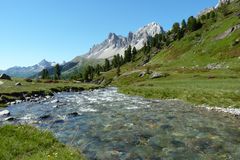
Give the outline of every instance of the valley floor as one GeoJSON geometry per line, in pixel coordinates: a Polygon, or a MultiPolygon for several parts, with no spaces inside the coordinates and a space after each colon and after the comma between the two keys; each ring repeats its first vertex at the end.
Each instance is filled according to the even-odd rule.
{"type": "Polygon", "coordinates": [[[120,92],[127,94],[133,95],[137,95],[142,96],[147,98],[162,99],[180,99],[184,101],[189,102],[195,105],[204,105],[213,107],[234,108],[240,108],[240,78],[238,73],[234,71],[228,70],[196,70],[191,69],[167,70],[153,70],[152,74],[147,74],[143,77],[139,77],[139,74],[147,70],[139,67],[136,72],[132,71],[127,71],[123,69],[124,74],[117,78],[113,80],[112,84],[119,87],[120,92]],[[153,79],[151,79],[151,75],[158,73],[166,73],[170,76],[153,79]]]}

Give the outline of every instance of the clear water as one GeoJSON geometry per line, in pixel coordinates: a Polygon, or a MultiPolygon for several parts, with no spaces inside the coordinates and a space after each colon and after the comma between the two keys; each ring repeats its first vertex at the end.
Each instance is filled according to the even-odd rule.
{"type": "Polygon", "coordinates": [[[91,91],[86,91],[79,93],[63,93],[57,94],[51,99],[36,103],[24,103],[13,106],[7,108],[16,120],[10,122],[5,121],[0,117],[0,124],[13,123],[26,123],[45,129],[52,131],[58,139],[62,142],[80,149],[84,153],[88,159],[115,160],[139,160],[143,159],[156,160],[170,160],[175,159],[180,160],[217,159],[215,160],[226,159],[232,159],[236,160],[240,158],[240,120],[220,113],[210,112],[204,109],[195,108],[183,102],[174,100],[164,100],[162,101],[150,100],[139,97],[133,97],[118,93],[116,88],[108,88],[91,91]],[[52,101],[58,99],[58,103],[52,101]]]}

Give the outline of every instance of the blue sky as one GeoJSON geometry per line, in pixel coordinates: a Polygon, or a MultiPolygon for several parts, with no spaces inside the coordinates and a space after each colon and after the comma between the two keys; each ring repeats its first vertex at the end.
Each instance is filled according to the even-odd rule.
{"type": "Polygon", "coordinates": [[[203,9],[217,4],[217,0],[0,0],[0,69],[5,69],[14,66],[27,66],[35,64],[44,59],[51,61],[61,62],[64,60],[68,61],[79,55],[86,53],[93,44],[99,43],[105,39],[110,31],[122,35],[127,35],[129,31],[135,31],[139,28],[153,21],[157,22],[163,26],[165,30],[170,29],[173,23],[197,14],[203,9]]]}

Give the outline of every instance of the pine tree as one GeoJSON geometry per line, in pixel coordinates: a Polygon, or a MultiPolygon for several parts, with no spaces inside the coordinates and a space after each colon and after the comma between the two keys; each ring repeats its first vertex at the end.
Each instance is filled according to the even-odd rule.
{"type": "Polygon", "coordinates": [[[43,69],[41,73],[42,80],[43,79],[49,79],[49,73],[47,69],[43,69]]]}
{"type": "Polygon", "coordinates": [[[195,18],[195,17],[192,16],[188,18],[187,26],[188,30],[192,32],[197,30],[202,27],[202,25],[200,21],[195,18]]]}
{"type": "Polygon", "coordinates": [[[56,64],[54,68],[54,79],[56,80],[60,80],[61,76],[61,72],[60,65],[58,64],[56,64]]]}
{"type": "Polygon", "coordinates": [[[127,63],[131,61],[132,57],[132,51],[131,44],[125,52],[124,55],[124,59],[125,63],[127,63]]]}
{"type": "Polygon", "coordinates": [[[106,72],[110,70],[111,69],[110,65],[110,61],[107,59],[105,59],[104,70],[106,72]]]}
{"type": "Polygon", "coordinates": [[[137,51],[135,47],[134,47],[132,51],[132,62],[134,62],[136,57],[137,51]]]}
{"type": "Polygon", "coordinates": [[[181,28],[184,33],[185,33],[187,29],[187,25],[185,19],[183,19],[181,23],[181,28]]]}
{"type": "Polygon", "coordinates": [[[89,72],[88,67],[86,67],[83,72],[83,80],[87,82],[89,81],[89,72]]]}
{"type": "Polygon", "coordinates": [[[121,73],[120,68],[120,66],[118,66],[116,72],[117,77],[121,76],[120,75],[120,71],[121,73]]]}
{"type": "Polygon", "coordinates": [[[100,64],[97,64],[95,71],[95,72],[99,77],[101,70],[102,72],[102,68],[100,64]]]}

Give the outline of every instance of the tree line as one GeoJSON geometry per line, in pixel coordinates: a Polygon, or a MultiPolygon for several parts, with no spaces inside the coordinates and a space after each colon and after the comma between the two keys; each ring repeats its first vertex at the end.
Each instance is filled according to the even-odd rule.
{"type": "Polygon", "coordinates": [[[46,70],[46,68],[41,71],[41,77],[40,75],[41,79],[49,79],[60,80],[61,78],[61,68],[59,64],[56,64],[54,67],[54,73],[53,77],[51,77],[49,72],[47,68],[46,70]]]}

